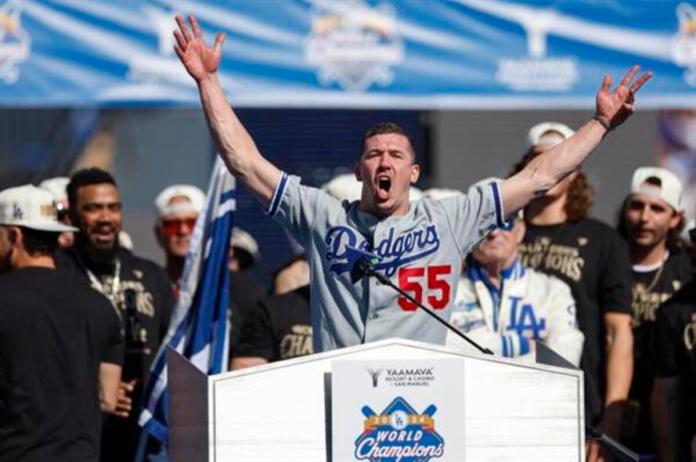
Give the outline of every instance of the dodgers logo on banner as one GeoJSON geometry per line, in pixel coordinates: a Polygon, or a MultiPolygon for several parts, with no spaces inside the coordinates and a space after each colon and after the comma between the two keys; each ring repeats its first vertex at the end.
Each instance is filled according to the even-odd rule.
{"type": "Polygon", "coordinates": [[[314,2],[312,29],[305,46],[305,56],[308,63],[319,68],[318,73],[320,81],[324,86],[336,82],[343,88],[350,91],[361,92],[369,88],[375,82],[382,86],[390,84],[393,79],[393,73],[389,67],[401,63],[404,57],[403,44],[396,26],[395,11],[391,4],[382,3],[372,8],[360,0],[329,2],[314,2]]]}
{"type": "Polygon", "coordinates": [[[377,414],[368,406],[364,406],[362,410],[363,414],[366,418],[364,422],[364,432],[355,440],[355,457],[359,460],[366,460],[372,462],[426,462],[433,458],[443,457],[445,442],[435,429],[435,421],[433,417],[437,409],[433,404],[429,406],[421,413],[416,412],[403,397],[397,397],[387,406],[381,414],[377,414]]]}

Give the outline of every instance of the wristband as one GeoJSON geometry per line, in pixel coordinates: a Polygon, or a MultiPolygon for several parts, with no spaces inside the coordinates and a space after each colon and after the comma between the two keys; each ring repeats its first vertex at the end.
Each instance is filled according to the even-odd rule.
{"type": "Polygon", "coordinates": [[[599,115],[595,115],[591,118],[596,121],[601,125],[608,131],[612,130],[612,127],[610,123],[603,117],[599,115]]]}

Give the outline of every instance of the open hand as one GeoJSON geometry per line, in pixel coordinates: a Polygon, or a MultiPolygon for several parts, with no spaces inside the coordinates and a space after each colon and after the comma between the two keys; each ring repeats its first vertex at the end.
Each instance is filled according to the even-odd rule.
{"type": "Polygon", "coordinates": [[[206,78],[217,71],[219,65],[221,54],[221,47],[226,37],[224,33],[217,33],[213,47],[205,44],[198,22],[194,16],[189,16],[189,21],[191,25],[190,31],[184,19],[181,15],[177,15],[176,19],[179,29],[174,31],[174,35],[177,43],[174,47],[176,53],[190,75],[198,82],[206,78]]]}
{"type": "Polygon", "coordinates": [[[631,67],[614,91],[611,91],[612,81],[611,75],[605,75],[600,89],[596,96],[596,117],[600,119],[611,128],[615,128],[625,121],[635,111],[635,94],[652,76],[651,72],[644,73],[631,84],[640,67],[636,65],[631,67]]]}

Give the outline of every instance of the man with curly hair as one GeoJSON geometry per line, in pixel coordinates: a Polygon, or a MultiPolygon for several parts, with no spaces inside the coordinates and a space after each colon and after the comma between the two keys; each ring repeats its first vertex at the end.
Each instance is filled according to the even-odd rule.
{"type": "MultiPolygon", "coordinates": [[[[630,387],[633,369],[633,339],[631,327],[631,269],[628,247],[618,233],[607,225],[587,216],[593,200],[593,192],[583,172],[576,169],[544,194],[532,200],[524,210],[527,232],[520,248],[523,264],[559,278],[569,285],[576,301],[578,324],[585,337],[581,365],[585,375],[586,422],[598,425],[601,430],[612,436],[618,436],[619,428],[630,387]]],[[[528,151],[514,170],[521,171],[531,160],[572,136],[574,131],[562,123],[546,122],[531,127],[527,141],[528,151]]],[[[600,446],[595,442],[589,442],[587,450],[587,461],[601,460],[600,446]]]]}

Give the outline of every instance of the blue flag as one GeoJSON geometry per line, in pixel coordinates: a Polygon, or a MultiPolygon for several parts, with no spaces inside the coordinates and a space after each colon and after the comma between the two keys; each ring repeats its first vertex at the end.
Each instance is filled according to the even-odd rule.
{"type": "Polygon", "coordinates": [[[218,157],[213,170],[205,207],[199,216],[191,239],[180,287],[180,292],[167,335],[153,363],[149,380],[145,389],[144,406],[139,418],[139,423],[143,428],[137,460],[142,460],[147,447],[157,446],[166,449],[168,431],[167,370],[165,352],[167,345],[182,354],[204,373],[215,374],[226,371],[228,364],[229,325],[227,313],[228,309],[230,273],[228,269],[228,250],[236,205],[235,192],[235,181],[218,157]]]}

